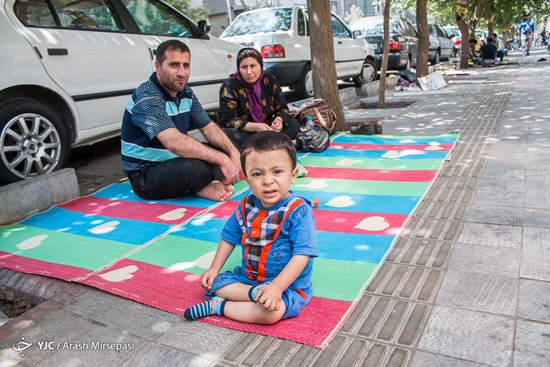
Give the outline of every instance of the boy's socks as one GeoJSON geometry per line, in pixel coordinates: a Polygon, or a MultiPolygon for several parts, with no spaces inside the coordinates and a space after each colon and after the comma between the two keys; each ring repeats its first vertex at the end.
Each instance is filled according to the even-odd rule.
{"type": "Polygon", "coordinates": [[[255,299],[257,292],[263,287],[272,282],[267,282],[251,288],[250,289],[248,293],[248,294],[251,301],[256,302],[255,299]]]}
{"type": "Polygon", "coordinates": [[[193,306],[187,309],[184,313],[184,317],[187,319],[192,320],[200,318],[211,315],[219,315],[224,316],[224,308],[227,300],[217,296],[207,301],[193,306]]]}

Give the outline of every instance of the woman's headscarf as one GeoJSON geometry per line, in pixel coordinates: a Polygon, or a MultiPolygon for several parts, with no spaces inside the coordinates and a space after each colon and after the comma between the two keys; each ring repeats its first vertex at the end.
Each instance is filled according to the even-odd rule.
{"type": "MultiPolygon", "coordinates": [[[[242,86],[247,89],[247,94],[249,102],[249,107],[252,117],[255,122],[265,123],[261,106],[261,88],[260,84],[263,78],[263,58],[260,52],[255,49],[251,47],[245,47],[239,51],[237,58],[237,72],[233,74],[238,80],[242,86]],[[241,59],[239,56],[248,49],[255,53],[258,57],[258,59],[262,72],[257,81],[252,84],[247,83],[241,75],[240,72],[239,63],[245,58],[241,59]]],[[[252,55],[247,57],[253,57],[252,55]]]]}

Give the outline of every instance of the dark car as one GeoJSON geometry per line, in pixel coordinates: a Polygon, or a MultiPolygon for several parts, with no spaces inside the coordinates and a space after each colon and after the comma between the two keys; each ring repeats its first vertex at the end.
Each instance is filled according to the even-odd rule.
{"type": "MultiPolygon", "coordinates": [[[[412,66],[416,66],[418,47],[418,36],[416,31],[410,22],[405,18],[398,16],[391,16],[389,24],[390,32],[390,37],[388,66],[388,70],[396,69],[403,70],[408,70],[412,66]]],[[[354,20],[349,24],[352,31],[360,31],[363,38],[375,48],[375,58],[377,69],[381,68],[383,49],[383,39],[384,35],[383,28],[383,16],[374,16],[361,18],[354,20]]]]}

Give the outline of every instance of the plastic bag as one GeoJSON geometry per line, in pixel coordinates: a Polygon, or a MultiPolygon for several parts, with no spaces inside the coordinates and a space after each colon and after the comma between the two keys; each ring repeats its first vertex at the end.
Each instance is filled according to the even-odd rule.
{"type": "Polygon", "coordinates": [[[298,133],[296,137],[296,148],[298,151],[319,153],[327,149],[330,145],[330,141],[329,134],[325,130],[321,130],[317,128],[314,128],[298,133]]]}

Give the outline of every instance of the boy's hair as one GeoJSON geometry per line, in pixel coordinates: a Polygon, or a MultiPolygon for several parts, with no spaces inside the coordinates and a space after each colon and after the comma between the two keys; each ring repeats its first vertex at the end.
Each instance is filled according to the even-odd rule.
{"type": "Polygon", "coordinates": [[[282,149],[286,151],[292,162],[292,169],[296,168],[297,163],[296,150],[294,145],[289,137],[282,133],[273,131],[262,131],[253,135],[245,141],[241,147],[241,152],[240,156],[243,173],[246,177],[246,158],[252,151],[261,152],[265,152],[282,149]]]}
{"type": "Polygon", "coordinates": [[[470,38],[469,43],[472,43],[477,44],[478,43],[477,39],[471,39],[470,38]]]}
{"type": "Polygon", "coordinates": [[[178,40],[168,40],[158,45],[156,52],[156,59],[162,66],[162,64],[166,58],[166,52],[171,51],[177,51],[183,53],[188,52],[190,55],[190,50],[188,46],[184,43],[178,40]]]}

